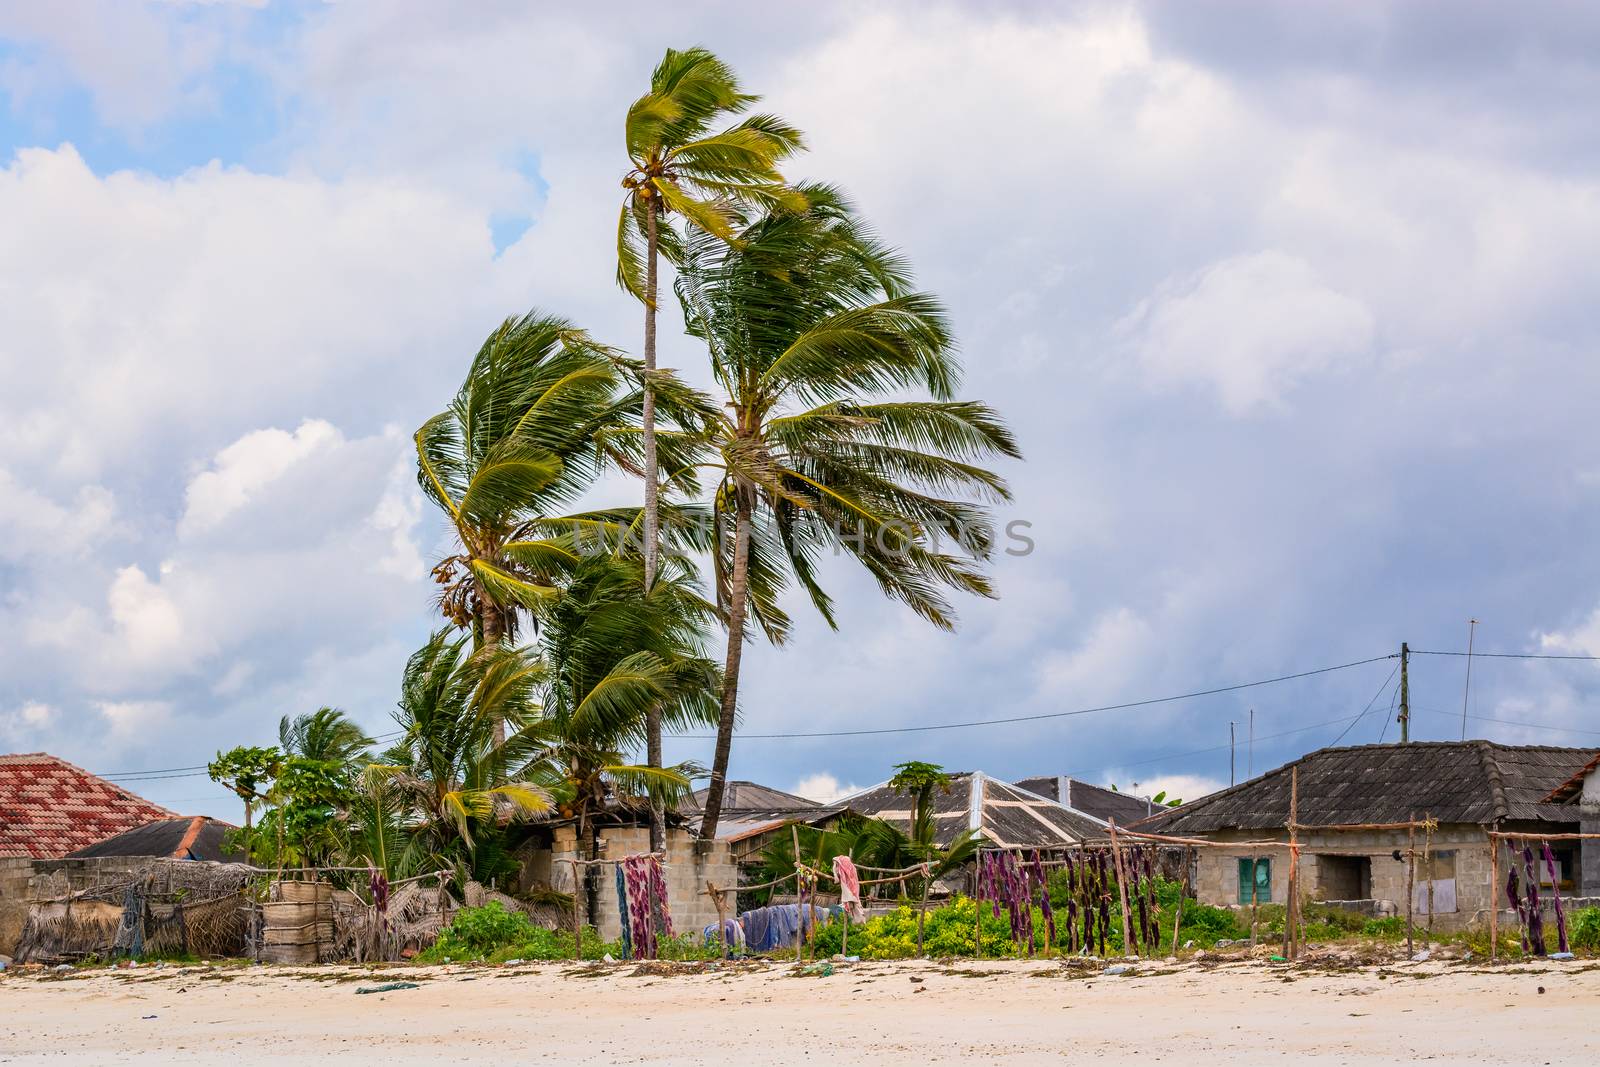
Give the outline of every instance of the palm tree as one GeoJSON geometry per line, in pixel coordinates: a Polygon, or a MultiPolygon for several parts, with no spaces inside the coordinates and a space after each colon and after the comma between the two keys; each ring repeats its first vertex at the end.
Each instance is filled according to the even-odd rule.
{"type": "Polygon", "coordinates": [[[708,235],[690,236],[676,285],[689,331],[707,344],[714,376],[727,402],[708,439],[720,477],[713,500],[712,544],[718,600],[729,628],[723,694],[702,835],[713,837],[719,817],[736,713],[740,665],[748,615],[777,643],[789,630],[777,598],[791,580],[799,583],[829,625],[836,625],[831,601],[818,582],[816,563],[825,547],[850,555],[863,565],[884,592],[941,628],[954,628],[954,614],[943,590],[993,595],[983,567],[992,550],[993,528],[985,503],[1009,498],[1004,480],[976,463],[996,455],[1019,457],[1018,446],[998,416],[982,403],[954,399],[960,374],[942,307],[932,295],[913,291],[904,260],[878,242],[834,189],[812,185],[801,190],[809,205],[802,211],[770,210],[741,228],[732,244],[708,235]]]}
{"type": "Polygon", "coordinates": [[[625,807],[673,804],[688,795],[692,765],[669,768],[631,763],[626,755],[644,745],[650,713],[660,714],[672,728],[709,727],[717,721],[720,677],[714,662],[703,653],[707,631],[716,609],[693,591],[684,576],[668,569],[648,592],[643,590],[641,566],[632,559],[587,560],[573,575],[560,597],[539,611],[542,634],[542,718],[530,733],[539,740],[531,762],[565,813],[578,819],[579,839],[588,843],[599,817],[613,801],[625,807]]]}
{"type": "Polygon", "coordinates": [[[293,717],[282,716],[279,726],[279,748],[286,756],[349,765],[366,755],[374,740],[339,709],[325,706],[314,712],[293,717]]]}
{"type": "Polygon", "coordinates": [[[631,401],[618,395],[619,360],[569,322],[536,312],[506,321],[485,341],[450,407],[427,421],[415,434],[419,482],[425,494],[445,512],[456,534],[457,551],[435,565],[442,613],[458,626],[472,629],[476,648],[516,638],[518,609],[531,609],[555,594],[554,578],[576,560],[570,544],[529,536],[529,523],[570,502],[592,483],[605,456],[598,444],[604,434],[627,426],[631,401]]]}
{"type": "Polygon", "coordinates": [[[503,823],[550,810],[549,796],[541,786],[506,772],[506,767],[524,767],[534,746],[533,730],[538,710],[533,698],[543,673],[532,651],[494,643],[473,651],[468,639],[440,630],[407,662],[395,719],[403,734],[382,757],[399,806],[413,821],[413,834],[434,857],[457,862],[474,877],[488,882],[508,866],[496,841],[503,823]],[[508,722],[514,729],[504,741],[496,740],[497,731],[508,722]]]}
{"type": "MultiPolygon", "coordinates": [[[[643,361],[645,384],[642,414],[643,471],[645,486],[644,541],[644,585],[648,590],[656,579],[658,546],[658,466],[655,400],[656,320],[660,255],[678,259],[682,240],[667,222],[667,215],[679,215],[691,226],[722,240],[732,240],[736,217],[730,205],[736,203],[799,206],[794,193],[785,186],[777,165],[802,147],[800,132],[774,116],[757,113],[720,132],[712,132],[713,123],[744,112],[760,98],[742,92],[735,72],[706,49],[692,48],[682,51],[669,49],[652,75],[650,90],[630,105],[624,126],[630,168],[622,183],[627,192],[619,216],[617,274],[618,283],[645,305],[643,361]]],[[[652,766],[661,766],[660,716],[651,715],[647,732],[648,758],[652,766]]],[[[652,848],[659,848],[663,828],[660,810],[652,816],[652,848]]]]}

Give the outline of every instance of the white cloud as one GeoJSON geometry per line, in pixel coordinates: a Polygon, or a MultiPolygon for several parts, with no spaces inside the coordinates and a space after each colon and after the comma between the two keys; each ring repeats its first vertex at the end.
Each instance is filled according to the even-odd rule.
{"type": "Polygon", "coordinates": [[[70,503],[62,503],[22,483],[7,470],[0,469],[0,559],[20,560],[29,556],[61,557],[79,554],[101,543],[114,529],[116,506],[112,492],[101,485],[83,485],[74,492],[70,503]]]}
{"type": "Polygon", "coordinates": [[[1076,649],[1048,652],[1039,668],[1041,690],[1054,696],[1081,699],[1108,691],[1128,675],[1137,660],[1150,654],[1152,629],[1146,620],[1127,607],[1119,607],[1099,616],[1076,649]]]}
{"type": "MultiPolygon", "coordinates": [[[[186,665],[195,650],[187,643],[181,611],[161,583],[153,582],[137,564],[118,569],[107,595],[109,613],[120,654],[137,667],[155,668],[158,664],[180,668],[186,665]]],[[[163,580],[172,573],[164,569],[163,580]]]]}
{"type": "Polygon", "coordinates": [[[51,727],[58,717],[56,709],[50,705],[39,701],[28,701],[15,708],[0,712],[0,743],[20,749],[33,743],[51,727]]]}
{"type": "Polygon", "coordinates": [[[322,420],[305,420],[292,434],[278,429],[259,430],[246,435],[217,454],[210,468],[191,479],[186,491],[186,508],[178,527],[179,538],[209,529],[246,504],[252,496],[297,464],[308,461],[318,451],[338,444],[342,437],[332,425],[322,420]]]}
{"type": "Polygon", "coordinates": [[[1113,768],[1107,771],[1106,782],[1116,782],[1121,790],[1145,798],[1152,798],[1164,792],[1166,801],[1179,800],[1189,803],[1226,787],[1226,782],[1206,776],[1190,774],[1156,774],[1143,777],[1113,768]]]}
{"type": "Polygon", "coordinates": [[[790,792],[825,805],[860,791],[861,787],[854,784],[842,784],[837,777],[826,772],[819,772],[807,776],[799,780],[790,792]]]}
{"type": "Polygon", "coordinates": [[[1600,608],[1597,608],[1584,620],[1569,630],[1563,631],[1543,632],[1536,635],[1539,649],[1548,654],[1571,654],[1600,656],[1600,608]]]}
{"type": "Polygon", "coordinates": [[[1325,286],[1307,261],[1279,251],[1265,251],[1226,258],[1185,277],[1170,279],[1117,325],[1150,382],[1164,386],[1198,383],[1212,387],[1229,410],[1238,413],[1278,405],[1289,390],[1318,374],[1352,366],[1370,353],[1375,327],[1373,314],[1358,300],[1325,286]]]}
{"type": "Polygon", "coordinates": [[[171,724],[173,709],[168,702],[154,700],[136,701],[107,701],[97,703],[96,709],[104,720],[112,740],[119,741],[142,740],[148,742],[157,731],[171,724]]]}

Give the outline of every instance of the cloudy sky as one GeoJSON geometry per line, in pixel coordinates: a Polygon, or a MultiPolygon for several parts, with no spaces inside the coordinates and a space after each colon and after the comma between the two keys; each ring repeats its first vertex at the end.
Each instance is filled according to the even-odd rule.
{"type": "MultiPolygon", "coordinates": [[[[1475,617],[1479,651],[1600,655],[1600,369],[1594,259],[1600,246],[1600,15],[1574,2],[1508,10],[1496,3],[816,5],[778,25],[757,4],[680,4],[671,32],[523,4],[1,3],[0,22],[0,751],[47,750],[104,773],[194,768],[223,746],[271,740],[278,716],[335,703],[375,731],[386,729],[402,662],[433,625],[427,564],[448,545],[412,480],[409,433],[443,404],[479,342],[503,317],[538,305],[574,319],[611,343],[636,346],[641,314],[611,281],[623,113],[666,46],[708,45],[810,137],[793,175],[840,183],[951,308],[967,362],[967,393],[999,407],[1026,447],[1003,520],[1028,522],[1034,552],[996,560],[999,600],[963,604],[960,632],[942,635],[881,600],[862,573],[833,567],[842,631],[806,614],[790,647],[747,655],[743,723],[750,734],[841,731],[1037,716],[1233,685],[1416,649],[1462,650],[1475,617]]],[[[1256,721],[1255,769],[1329,743],[1392,741],[1393,659],[1280,684],[1091,715],[909,734],[741,741],[733,774],[819,794],[880,781],[894,761],[920,758],[1001,775],[1060,773],[1192,796],[1229,778],[1228,723],[1256,721]]],[[[1547,660],[1475,660],[1468,733],[1524,743],[1599,744],[1596,663],[1547,660]]],[[[1413,660],[1414,738],[1460,736],[1465,661],[1424,655],[1413,660]]],[[[236,814],[225,793],[193,776],[152,778],[132,788],[182,811],[236,814]]],[[[663,361],[696,377],[701,357],[669,315],[663,361]]],[[[668,753],[709,762],[709,742],[683,738],[668,753]]]]}

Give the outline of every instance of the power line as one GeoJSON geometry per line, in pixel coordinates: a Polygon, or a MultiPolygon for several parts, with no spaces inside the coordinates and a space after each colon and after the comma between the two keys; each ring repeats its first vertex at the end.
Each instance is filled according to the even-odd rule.
{"type": "MultiPolygon", "coordinates": [[[[1398,654],[1388,654],[1317,669],[1211,689],[1117,704],[1092,707],[1052,713],[930,725],[852,730],[756,734],[742,733],[737,736],[742,740],[823,738],[929,732],[945,730],[1048,720],[1085,715],[1107,711],[1129,709],[1231,692],[1338,671],[1380,661],[1398,658],[1398,654]]],[[[679,738],[713,740],[716,735],[675,734],[679,738]]]]}
{"type": "MultiPolygon", "coordinates": [[[[1479,715],[1469,715],[1468,719],[1542,730],[1600,736],[1600,730],[1588,730],[1572,727],[1558,726],[1550,724],[1504,719],[1479,715]]],[[[1439,709],[1418,707],[1413,709],[1436,715],[1456,717],[1456,713],[1439,709]]]]}
{"type": "MultiPolygon", "coordinates": [[[[208,765],[124,772],[103,773],[96,776],[115,782],[132,782],[158,780],[168,778],[198,777],[208,773],[208,765]]],[[[397,730],[374,736],[371,740],[376,744],[395,739],[404,734],[405,730],[397,730]]]]}
{"type": "Polygon", "coordinates": [[[1395,676],[1399,669],[1399,665],[1397,664],[1385,680],[1368,704],[1356,718],[1348,724],[1334,740],[1329,747],[1337,747],[1340,741],[1360,722],[1376,703],[1395,676]]]}
{"type": "MultiPolygon", "coordinates": [[[[1117,761],[1117,767],[1126,767],[1139,766],[1197,755],[1207,754],[1228,749],[1229,745],[1224,744],[1182,752],[1171,753],[1135,761],[1117,761]]],[[[1354,716],[1319,722],[1271,734],[1257,736],[1259,740],[1269,740],[1289,736],[1338,724],[1352,722],[1361,716],[1354,716]]]]}
{"type": "Polygon", "coordinates": [[[1410,649],[1412,655],[1422,655],[1468,657],[1475,659],[1484,658],[1498,658],[1532,660],[1600,661],[1600,656],[1592,655],[1566,654],[1495,653],[1476,651],[1447,651],[1410,649]]]}

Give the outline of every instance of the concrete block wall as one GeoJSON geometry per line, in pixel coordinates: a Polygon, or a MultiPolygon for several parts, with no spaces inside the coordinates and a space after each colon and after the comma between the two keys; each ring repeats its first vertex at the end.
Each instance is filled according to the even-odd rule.
{"type": "MultiPolygon", "coordinates": [[[[737,869],[726,842],[714,842],[703,852],[692,835],[681,829],[669,829],[664,873],[674,929],[679,933],[698,931],[718,918],[715,905],[705,890],[708,882],[727,888],[737,884],[737,869]]],[[[597,900],[597,928],[602,939],[613,940],[620,936],[621,922],[612,869],[607,866],[604,871],[597,900]]],[[[602,831],[604,854],[608,859],[649,852],[649,832],[647,827],[614,827],[602,831]]]]}
{"type": "MultiPolygon", "coordinates": [[[[1406,833],[1377,831],[1308,835],[1301,839],[1301,876],[1307,899],[1314,899],[1327,876],[1318,866],[1317,849],[1366,855],[1370,859],[1372,900],[1392,902],[1395,914],[1405,913],[1407,862],[1393,859],[1393,850],[1407,848],[1406,833]]],[[[1469,826],[1445,826],[1433,834],[1433,851],[1455,850],[1457,909],[1454,913],[1438,912],[1434,917],[1436,928],[1451,928],[1485,921],[1493,903],[1490,893],[1490,859],[1486,837],[1480,828],[1469,826]]],[[[1250,849],[1199,849],[1196,891],[1201,902],[1223,906],[1238,906],[1238,861],[1251,856],[1250,849]]],[[[1211,834],[1216,841],[1277,840],[1285,843],[1275,848],[1263,848],[1256,854],[1271,861],[1271,896],[1273,904],[1287,901],[1289,857],[1286,834],[1211,834]]],[[[1417,846],[1420,853],[1424,842],[1419,834],[1417,846]]],[[[1419,856],[1419,884],[1422,862],[1419,856]]]]}

